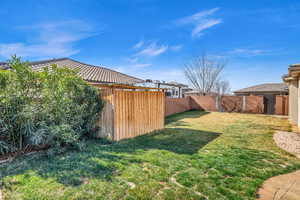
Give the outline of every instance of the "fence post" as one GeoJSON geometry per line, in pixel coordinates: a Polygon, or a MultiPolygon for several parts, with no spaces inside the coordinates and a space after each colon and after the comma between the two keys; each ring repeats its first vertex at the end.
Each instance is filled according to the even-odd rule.
{"type": "Polygon", "coordinates": [[[217,95],[216,97],[216,106],[215,104],[216,108],[216,111],[219,111],[219,106],[218,101],[219,99],[217,95]]]}
{"type": "Polygon", "coordinates": [[[247,98],[246,96],[243,96],[242,107],[242,112],[246,112],[247,98]]]}
{"type": "Polygon", "coordinates": [[[224,112],[224,110],[222,104],[222,100],[223,98],[220,94],[219,99],[219,108],[220,112],[224,112]]]}
{"type": "Polygon", "coordinates": [[[216,110],[219,112],[223,112],[222,103],[222,96],[217,95],[216,98],[216,110]]]}

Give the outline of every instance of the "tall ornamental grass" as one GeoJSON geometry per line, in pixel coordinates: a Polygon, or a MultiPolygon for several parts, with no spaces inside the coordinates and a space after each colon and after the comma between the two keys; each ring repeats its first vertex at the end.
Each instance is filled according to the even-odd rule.
{"type": "Polygon", "coordinates": [[[76,71],[71,70],[67,68],[59,68],[55,65],[44,68],[42,72],[33,72],[28,62],[22,62],[20,58],[14,57],[9,62],[10,70],[0,70],[0,155],[11,152],[21,150],[27,147],[42,146],[50,146],[54,150],[59,151],[69,147],[82,147],[82,140],[87,136],[91,135],[96,128],[96,123],[103,105],[98,93],[97,89],[89,85],[78,76],[76,71]]]}

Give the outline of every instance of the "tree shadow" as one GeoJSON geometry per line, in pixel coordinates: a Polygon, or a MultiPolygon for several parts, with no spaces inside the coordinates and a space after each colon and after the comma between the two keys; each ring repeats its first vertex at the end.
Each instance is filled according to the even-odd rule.
{"type": "Polygon", "coordinates": [[[166,123],[166,125],[171,124],[175,126],[186,126],[187,124],[187,123],[180,120],[184,119],[195,118],[199,118],[206,115],[210,113],[210,112],[195,110],[191,110],[193,111],[188,111],[183,113],[175,114],[167,117],[165,121],[166,123]]]}
{"type": "Polygon", "coordinates": [[[190,129],[180,128],[167,128],[160,131],[110,144],[99,144],[99,140],[91,140],[87,142],[85,151],[69,151],[62,154],[49,157],[42,153],[34,154],[30,156],[25,156],[18,158],[10,163],[0,165],[0,180],[6,177],[12,178],[11,185],[22,184],[14,181],[14,175],[24,175],[26,179],[31,177],[32,173],[46,179],[53,179],[62,184],[68,186],[77,186],[88,183],[89,179],[99,179],[107,181],[111,181],[114,177],[119,175],[123,169],[134,163],[138,164],[145,161],[139,155],[145,153],[150,150],[160,150],[167,151],[171,153],[191,155],[198,152],[204,146],[219,136],[219,133],[208,132],[190,129]]]}
{"type": "Polygon", "coordinates": [[[129,139],[121,141],[117,144],[115,150],[123,152],[133,152],[143,150],[156,149],[169,151],[178,154],[188,154],[190,155],[196,153],[203,147],[207,144],[215,139],[220,136],[220,133],[210,132],[192,129],[180,128],[166,128],[162,130],[157,132],[156,132],[140,136],[133,139],[129,139]],[[132,148],[127,148],[129,146],[132,148]]]}
{"type": "MultiPolygon", "coordinates": [[[[0,178],[2,179],[7,176],[12,176],[16,175],[25,174],[25,178],[29,177],[33,173],[46,179],[50,178],[55,180],[59,183],[69,186],[77,186],[83,184],[87,179],[94,178],[108,180],[110,180],[116,169],[113,163],[119,162],[121,159],[123,163],[127,162],[129,163],[134,161],[124,160],[122,156],[114,155],[104,152],[100,150],[102,148],[94,148],[94,150],[87,149],[87,150],[82,152],[72,151],[67,152],[62,154],[49,157],[43,153],[41,153],[24,158],[20,158],[10,163],[0,166],[1,175],[0,178]]],[[[17,182],[13,182],[13,184],[20,184],[17,182]]],[[[94,143],[93,145],[98,145],[94,143]]]]}

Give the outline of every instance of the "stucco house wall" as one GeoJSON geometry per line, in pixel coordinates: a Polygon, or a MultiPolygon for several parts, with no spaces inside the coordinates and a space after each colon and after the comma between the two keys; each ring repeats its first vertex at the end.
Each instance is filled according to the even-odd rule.
{"type": "Polygon", "coordinates": [[[297,127],[300,129],[300,82],[300,63],[298,63],[296,64],[290,65],[288,69],[288,74],[283,76],[283,80],[288,84],[289,88],[289,118],[292,123],[299,126],[297,127]]]}
{"type": "Polygon", "coordinates": [[[296,125],[298,122],[298,82],[300,81],[294,80],[289,82],[289,118],[292,123],[296,125]]]}
{"type": "Polygon", "coordinates": [[[298,122],[298,81],[294,80],[294,81],[289,82],[289,89],[290,93],[289,100],[289,117],[290,121],[294,124],[297,124],[298,122]]]}

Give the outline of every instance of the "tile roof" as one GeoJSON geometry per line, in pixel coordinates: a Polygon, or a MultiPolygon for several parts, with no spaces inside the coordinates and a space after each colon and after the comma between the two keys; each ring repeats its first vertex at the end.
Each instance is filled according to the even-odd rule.
{"type": "MultiPolygon", "coordinates": [[[[55,64],[59,67],[67,67],[71,69],[79,69],[79,75],[85,80],[89,82],[102,83],[110,83],[127,84],[131,84],[143,82],[143,80],[138,78],[133,77],[116,71],[103,67],[92,65],[87,64],[68,58],[59,58],[57,59],[46,60],[40,61],[30,62],[31,65],[34,71],[40,71],[45,67],[55,64]]],[[[1,62],[0,63],[0,69],[1,67],[5,69],[7,68],[7,63],[1,62]]]]}
{"type": "Polygon", "coordinates": [[[288,86],[284,83],[266,83],[268,84],[264,84],[256,85],[251,87],[245,88],[235,91],[233,92],[236,93],[243,93],[260,92],[260,93],[267,92],[288,92],[288,86]]]}
{"type": "Polygon", "coordinates": [[[300,63],[294,63],[296,64],[291,64],[290,67],[299,67],[300,65],[300,63]]]}

